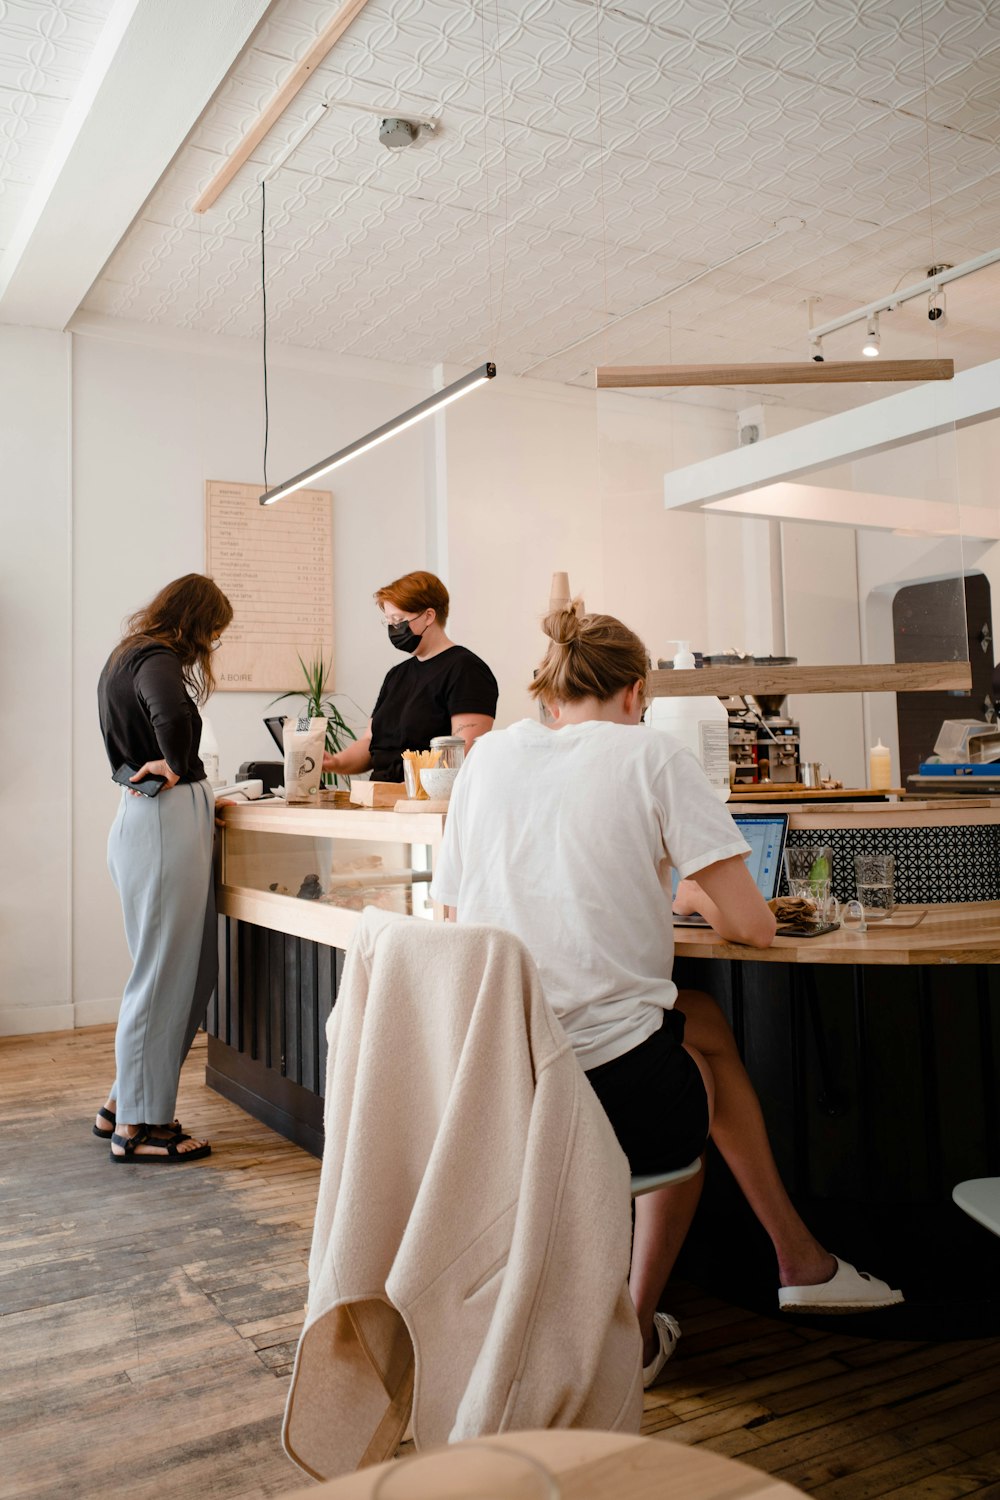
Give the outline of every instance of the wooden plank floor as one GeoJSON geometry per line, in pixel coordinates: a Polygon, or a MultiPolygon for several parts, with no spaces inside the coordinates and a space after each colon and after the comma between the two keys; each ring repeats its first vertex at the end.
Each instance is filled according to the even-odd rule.
{"type": "MultiPolygon", "coordinates": [[[[0,1496],[74,1500],[114,1493],[134,1500],[277,1496],[300,1488],[304,1479],[279,1449],[280,1419],[306,1292],[306,1263],[319,1164],[203,1086],[204,1043],[197,1044],[183,1077],[178,1112],[187,1126],[212,1138],[215,1154],[205,1163],[185,1167],[118,1168],[89,1129],[112,1069],[112,1027],[0,1040],[0,1496]]],[[[664,1383],[647,1395],[643,1432],[736,1456],[825,1500],[1000,1495],[1000,1340],[944,1344],[879,1342],[807,1330],[745,1312],[680,1283],[670,1290],[685,1335],[664,1383]]]]}

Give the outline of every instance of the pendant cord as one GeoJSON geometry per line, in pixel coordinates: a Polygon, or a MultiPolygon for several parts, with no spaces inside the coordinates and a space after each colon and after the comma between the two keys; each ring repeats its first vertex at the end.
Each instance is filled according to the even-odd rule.
{"type": "MultiPolygon", "coordinates": [[[[480,22],[483,88],[483,142],[484,224],[486,237],[487,263],[487,292],[489,331],[491,335],[494,324],[493,264],[492,259],[492,234],[490,220],[490,195],[487,74],[486,17],[486,0],[483,0],[479,13],[480,22]]],[[[489,354],[492,359],[495,351],[491,348],[489,354]]]]}
{"type": "Polygon", "coordinates": [[[501,272],[496,324],[493,340],[493,354],[495,358],[498,351],[503,324],[505,288],[509,250],[508,164],[506,111],[500,26],[499,0],[494,0],[498,78],[500,95],[503,165],[503,218],[504,240],[502,249],[501,272]]]}
{"type": "Polygon", "coordinates": [[[608,354],[608,336],[609,320],[607,217],[606,207],[604,121],[603,100],[602,15],[601,0],[596,1],[596,31],[595,36],[597,60],[597,113],[599,156],[599,189],[602,231],[602,271],[604,323],[601,342],[603,361],[607,364],[608,354]]]}
{"type": "Polygon", "coordinates": [[[262,354],[263,376],[264,428],[263,455],[263,480],[265,493],[269,488],[267,473],[267,465],[269,430],[269,411],[267,349],[267,302],[266,279],[265,235],[266,217],[266,184],[262,179],[261,184],[261,282],[262,304],[262,354]]]}
{"type": "Polygon", "coordinates": [[[921,0],[919,11],[923,89],[926,170],[928,198],[928,222],[930,246],[931,264],[937,265],[933,190],[932,157],[930,141],[929,94],[927,75],[927,59],[923,0],[921,0]]]}

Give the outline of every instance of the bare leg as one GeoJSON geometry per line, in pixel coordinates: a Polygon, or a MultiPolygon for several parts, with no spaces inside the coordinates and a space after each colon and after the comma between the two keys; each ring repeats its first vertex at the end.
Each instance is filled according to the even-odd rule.
{"type": "Polygon", "coordinates": [[[772,1240],[777,1257],[780,1283],[784,1286],[815,1285],[831,1279],[836,1270],[836,1261],[813,1236],[790,1201],[773,1158],[759,1101],[737,1051],[734,1035],[715,1001],[702,992],[683,990],[675,1005],[686,1016],[686,1040],[704,1055],[715,1081],[715,1105],[711,1135],[754,1213],[772,1240]]]}
{"type": "Polygon", "coordinates": [[[658,1344],[653,1325],[653,1316],[691,1224],[702,1191],[703,1173],[691,1179],[641,1196],[635,1200],[635,1218],[629,1288],[636,1311],[643,1340],[643,1365],[649,1364],[657,1350],[658,1344]]]}
{"type": "MultiPolygon", "coordinates": [[[[696,1177],[640,1196],[635,1201],[635,1218],[629,1287],[643,1339],[643,1364],[649,1364],[659,1346],[653,1327],[653,1316],[691,1224],[702,1191],[703,1172],[696,1177]]],[[[713,1106],[713,1079],[704,1059],[692,1046],[685,1046],[701,1070],[708,1097],[710,1120],[713,1106]]]]}

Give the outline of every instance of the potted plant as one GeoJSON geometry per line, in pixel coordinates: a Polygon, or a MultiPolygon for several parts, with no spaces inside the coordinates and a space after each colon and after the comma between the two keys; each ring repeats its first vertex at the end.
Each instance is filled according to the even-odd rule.
{"type": "MultiPolygon", "coordinates": [[[[307,663],[299,654],[297,658],[302,669],[305,685],[303,689],[287,691],[272,700],[272,705],[292,697],[299,697],[305,700],[308,717],[326,717],[325,750],[334,755],[357,737],[327,692],[327,680],[332,672],[333,661],[326,662],[318,649],[307,663]]],[[[337,785],[342,778],[333,773],[324,773],[323,785],[337,785]]],[[[342,781],[349,786],[349,779],[345,774],[342,781]]]]}

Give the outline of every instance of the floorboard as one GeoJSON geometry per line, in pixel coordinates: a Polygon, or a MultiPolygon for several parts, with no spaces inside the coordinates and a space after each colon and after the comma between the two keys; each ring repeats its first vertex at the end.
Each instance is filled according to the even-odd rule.
{"type": "MultiPolygon", "coordinates": [[[[112,1069],[112,1027],[0,1040],[0,1497],[25,1500],[82,1500],[113,1491],[135,1500],[279,1496],[302,1488],[302,1477],[279,1448],[280,1422],[306,1295],[308,1246],[319,1170],[316,1161],[205,1087],[203,1038],[185,1068],[177,1110],[188,1129],[212,1138],[213,1157],[187,1167],[116,1167],[89,1129],[112,1069]]],[[[761,1317],[679,1281],[669,1291],[685,1335],[661,1385],[647,1394],[642,1430],[651,1437],[707,1446],[788,1480],[819,1500],[1000,1496],[1000,1339],[939,1343],[860,1339],[761,1317]]]]}

